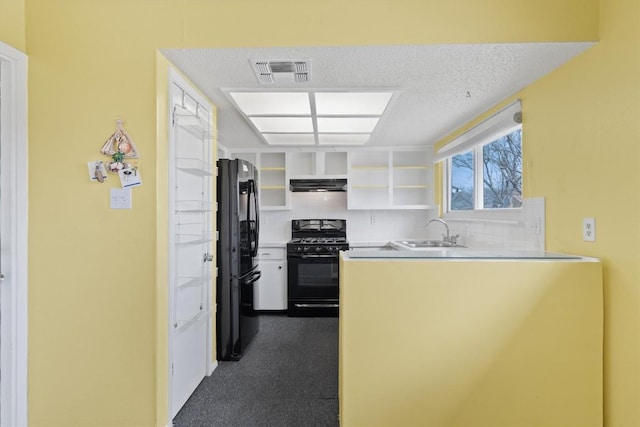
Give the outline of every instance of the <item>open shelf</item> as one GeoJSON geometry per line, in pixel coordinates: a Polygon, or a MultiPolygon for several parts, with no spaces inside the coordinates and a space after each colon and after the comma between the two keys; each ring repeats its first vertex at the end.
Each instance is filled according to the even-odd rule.
{"type": "Polygon", "coordinates": [[[213,176],[213,167],[211,164],[198,159],[192,158],[176,158],[176,167],[177,169],[193,175],[202,177],[205,176],[213,176]]]}
{"type": "Polygon", "coordinates": [[[200,117],[188,110],[179,106],[174,106],[174,121],[176,125],[198,139],[205,140],[210,140],[215,138],[215,132],[212,128],[212,124],[207,122],[204,118],[200,117]]]}
{"type": "Polygon", "coordinates": [[[350,209],[424,209],[432,206],[432,183],[433,179],[431,171],[430,156],[428,150],[398,150],[396,151],[381,151],[351,152],[349,175],[350,191],[348,195],[348,205],[350,209]]]}

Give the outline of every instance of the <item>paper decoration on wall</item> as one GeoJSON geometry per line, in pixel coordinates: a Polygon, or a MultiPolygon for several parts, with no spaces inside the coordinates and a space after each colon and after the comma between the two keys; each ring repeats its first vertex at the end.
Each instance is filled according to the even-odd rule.
{"type": "Polygon", "coordinates": [[[132,138],[124,129],[122,120],[117,120],[117,129],[107,140],[101,148],[101,153],[109,156],[113,156],[117,153],[121,155],[121,158],[139,158],[137,150],[132,138]]]}
{"type": "Polygon", "coordinates": [[[126,168],[118,171],[121,184],[123,189],[136,187],[142,185],[142,181],[140,173],[137,166],[131,166],[131,165],[126,168]]]}
{"type": "Polygon", "coordinates": [[[89,173],[89,177],[92,182],[98,182],[102,183],[107,179],[107,175],[105,167],[101,159],[96,161],[91,161],[87,162],[88,171],[89,173]]]}

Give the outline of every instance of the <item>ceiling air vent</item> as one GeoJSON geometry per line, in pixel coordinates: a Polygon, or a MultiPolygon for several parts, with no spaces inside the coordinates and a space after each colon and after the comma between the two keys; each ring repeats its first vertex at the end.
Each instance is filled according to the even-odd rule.
{"type": "Polygon", "coordinates": [[[304,83],[310,81],[310,64],[309,60],[255,60],[251,62],[259,83],[304,83]]]}

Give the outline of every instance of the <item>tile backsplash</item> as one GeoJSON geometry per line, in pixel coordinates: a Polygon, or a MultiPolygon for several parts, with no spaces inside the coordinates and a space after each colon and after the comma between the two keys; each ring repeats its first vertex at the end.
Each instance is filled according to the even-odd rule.
{"type": "MultiPolygon", "coordinates": [[[[458,242],[462,244],[474,248],[528,250],[545,250],[545,205],[544,198],[532,198],[524,200],[522,213],[517,219],[509,220],[485,220],[475,219],[471,220],[447,218],[452,235],[459,234],[458,242]]],[[[433,234],[430,225],[429,238],[439,238],[440,234],[433,234]]]]}
{"type": "MultiPolygon", "coordinates": [[[[327,193],[291,193],[292,210],[272,211],[262,210],[261,215],[261,242],[287,242],[291,237],[291,220],[305,218],[334,218],[347,220],[347,237],[352,245],[363,244],[371,244],[406,238],[427,238],[440,239],[445,230],[442,225],[434,224],[425,229],[426,222],[437,216],[437,210],[347,210],[347,192],[331,192],[327,193]]],[[[544,198],[533,198],[524,200],[522,214],[519,219],[508,221],[490,220],[475,220],[446,219],[452,234],[460,234],[459,242],[464,245],[476,248],[544,250],[544,198]]]]}
{"type": "Polygon", "coordinates": [[[347,192],[307,193],[301,192],[291,194],[292,209],[285,211],[270,211],[262,210],[261,215],[261,242],[277,242],[288,241],[291,237],[291,220],[307,218],[331,218],[347,220],[347,236],[350,243],[369,243],[384,242],[401,238],[426,238],[426,231],[424,226],[428,220],[435,215],[437,211],[423,210],[347,210],[347,192]]]}

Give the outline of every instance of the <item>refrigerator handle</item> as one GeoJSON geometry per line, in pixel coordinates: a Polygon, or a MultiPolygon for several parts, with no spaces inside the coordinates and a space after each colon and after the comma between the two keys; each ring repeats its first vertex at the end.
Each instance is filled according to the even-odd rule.
{"type": "Polygon", "coordinates": [[[251,279],[246,282],[246,284],[252,284],[258,281],[261,277],[261,271],[257,271],[251,278],[251,279]]]}
{"type": "Polygon", "coordinates": [[[259,239],[259,233],[260,221],[259,214],[258,197],[257,186],[255,180],[249,180],[248,191],[249,200],[253,199],[253,206],[255,213],[255,231],[252,232],[251,227],[251,219],[250,204],[247,210],[247,216],[248,214],[247,223],[249,224],[250,240],[250,244],[253,243],[253,246],[251,256],[256,257],[258,253],[259,239]]]}

